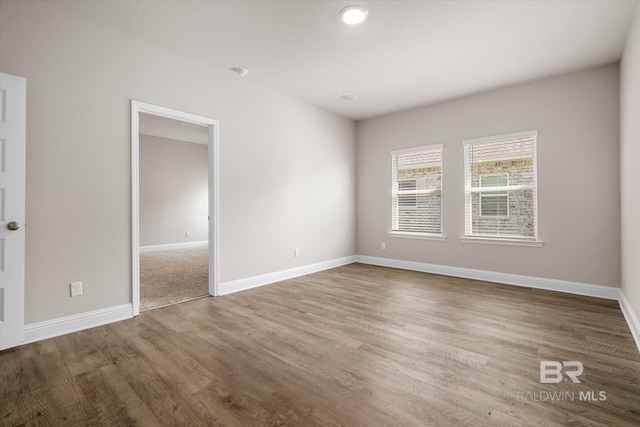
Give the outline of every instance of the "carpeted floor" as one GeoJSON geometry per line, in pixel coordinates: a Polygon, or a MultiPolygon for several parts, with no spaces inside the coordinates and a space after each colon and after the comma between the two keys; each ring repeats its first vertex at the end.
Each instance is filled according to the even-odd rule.
{"type": "Polygon", "coordinates": [[[193,299],[208,295],[208,247],[203,247],[147,252],[140,253],[140,310],[147,310],[193,299]]]}

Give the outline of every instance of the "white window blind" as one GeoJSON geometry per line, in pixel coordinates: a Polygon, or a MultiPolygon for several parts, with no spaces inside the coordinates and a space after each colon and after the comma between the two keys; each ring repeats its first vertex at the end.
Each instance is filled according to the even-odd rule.
{"type": "MultiPolygon", "coordinates": [[[[508,207],[509,200],[508,195],[508,191],[482,191],[480,194],[480,217],[508,217],[509,212],[508,207]]],[[[484,188],[491,187],[501,187],[508,186],[508,174],[493,174],[489,175],[480,175],[480,187],[484,188]]]]}
{"type": "Polygon", "coordinates": [[[519,133],[464,141],[465,193],[465,236],[531,240],[537,240],[537,190],[536,145],[537,130],[519,133]]]}
{"type": "Polygon", "coordinates": [[[403,150],[392,151],[392,232],[399,232],[433,234],[441,235],[442,231],[441,219],[442,215],[442,152],[443,146],[439,144],[403,150]]]}

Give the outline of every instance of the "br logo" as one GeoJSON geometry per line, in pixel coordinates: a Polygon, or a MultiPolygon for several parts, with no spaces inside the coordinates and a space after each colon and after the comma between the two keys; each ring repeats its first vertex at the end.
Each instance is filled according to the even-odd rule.
{"type": "Polygon", "coordinates": [[[560,383],[564,378],[563,373],[575,383],[580,383],[578,377],[582,374],[584,369],[582,363],[578,361],[565,361],[561,362],[557,361],[540,361],[540,383],[560,383]]]}

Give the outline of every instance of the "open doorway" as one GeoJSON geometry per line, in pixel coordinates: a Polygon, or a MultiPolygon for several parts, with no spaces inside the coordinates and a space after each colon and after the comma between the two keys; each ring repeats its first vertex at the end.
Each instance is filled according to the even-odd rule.
{"type": "Polygon", "coordinates": [[[139,185],[140,239],[140,312],[198,298],[209,295],[208,280],[208,129],[204,126],[148,114],[142,112],[139,116],[139,185]]]}
{"type": "Polygon", "coordinates": [[[217,182],[218,148],[218,123],[214,120],[132,100],[132,288],[133,316],[142,311],[209,295],[218,295],[218,200],[217,182]]]}

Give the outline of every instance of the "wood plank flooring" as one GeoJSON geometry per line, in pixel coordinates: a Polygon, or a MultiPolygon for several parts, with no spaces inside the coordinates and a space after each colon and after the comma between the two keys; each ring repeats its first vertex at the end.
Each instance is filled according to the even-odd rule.
{"type": "Polygon", "coordinates": [[[101,426],[422,426],[640,426],[640,355],[617,302],[531,289],[358,264],[350,265],[218,298],[205,298],[146,312],[137,318],[67,335],[0,352],[0,425],[101,426]],[[585,367],[579,383],[540,384],[539,365],[542,360],[581,361],[585,367]],[[588,397],[603,391],[607,400],[583,400],[588,397]]]}

